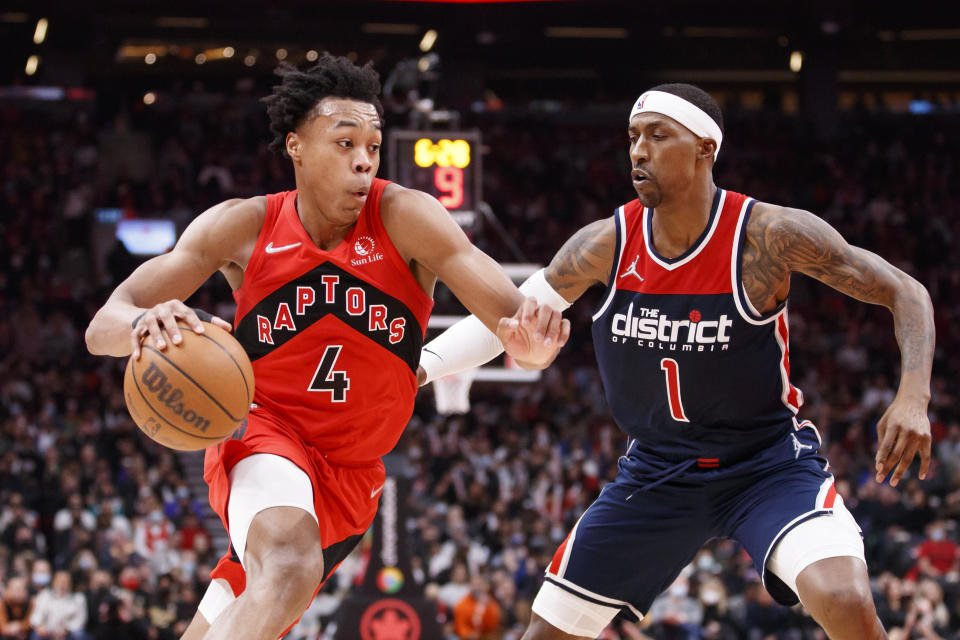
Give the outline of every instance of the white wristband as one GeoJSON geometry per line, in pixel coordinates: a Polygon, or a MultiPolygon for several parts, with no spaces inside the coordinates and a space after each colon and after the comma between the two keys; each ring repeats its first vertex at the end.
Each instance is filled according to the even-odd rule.
{"type": "MultiPolygon", "coordinates": [[[[422,348],[420,364],[426,374],[426,382],[483,365],[503,352],[503,347],[498,338],[477,318],[471,315],[456,323],[422,348]]],[[[567,309],[571,304],[552,288],[545,278],[544,270],[540,269],[526,280],[518,289],[526,296],[535,298],[539,302],[559,311],[567,309]]]]}
{"type": "Polygon", "coordinates": [[[526,297],[534,297],[540,304],[544,304],[555,310],[562,312],[570,307],[571,303],[564,298],[548,283],[545,277],[545,269],[541,268],[527,279],[524,283],[520,285],[519,289],[526,297]]]}

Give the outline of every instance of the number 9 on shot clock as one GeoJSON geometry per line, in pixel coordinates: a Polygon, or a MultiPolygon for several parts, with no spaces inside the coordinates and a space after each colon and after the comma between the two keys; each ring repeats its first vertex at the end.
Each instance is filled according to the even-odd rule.
{"type": "Polygon", "coordinates": [[[387,144],[387,160],[388,178],[403,186],[423,191],[436,197],[453,215],[459,224],[466,227],[472,225],[476,215],[476,206],[481,200],[481,139],[478,131],[426,131],[394,130],[389,132],[387,144]]]}

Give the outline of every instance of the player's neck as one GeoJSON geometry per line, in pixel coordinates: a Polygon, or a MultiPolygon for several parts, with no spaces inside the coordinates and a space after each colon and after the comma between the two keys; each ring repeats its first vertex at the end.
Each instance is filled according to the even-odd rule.
{"type": "Polygon", "coordinates": [[[323,250],[328,251],[333,249],[341,243],[356,222],[356,218],[349,220],[337,220],[322,209],[320,205],[309,197],[304,191],[298,189],[295,205],[301,224],[316,246],[323,250]]]}
{"type": "Polygon", "coordinates": [[[652,240],[659,254],[667,258],[673,258],[682,254],[692,246],[702,234],[708,222],[717,188],[711,179],[693,186],[686,192],[662,202],[654,210],[652,222],[652,240]]]}

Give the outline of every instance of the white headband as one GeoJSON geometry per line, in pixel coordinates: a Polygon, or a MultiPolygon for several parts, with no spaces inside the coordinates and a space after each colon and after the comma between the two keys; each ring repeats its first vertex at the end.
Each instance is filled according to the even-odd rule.
{"type": "Polygon", "coordinates": [[[717,158],[722,142],[723,135],[719,126],[706,112],[690,102],[676,95],[660,91],[647,91],[641,95],[635,104],[630,114],[630,119],[640,113],[653,112],[668,116],[687,128],[699,137],[713,139],[717,145],[714,157],[717,158]]]}

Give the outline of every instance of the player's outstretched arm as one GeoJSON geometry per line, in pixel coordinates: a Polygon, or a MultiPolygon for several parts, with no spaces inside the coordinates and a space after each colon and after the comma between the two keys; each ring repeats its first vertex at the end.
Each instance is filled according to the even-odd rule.
{"type": "MultiPolygon", "coordinates": [[[[227,200],[204,212],[189,225],[171,251],[151,259],[141,265],[118,286],[90,322],[85,335],[88,350],[95,355],[125,356],[132,353],[138,358],[141,338],[151,336],[157,348],[163,350],[170,344],[177,345],[183,340],[176,323],[177,319],[185,320],[194,330],[202,331],[202,326],[195,312],[183,304],[215,271],[233,264],[245,265],[253,249],[265,210],[265,198],[227,200]]],[[[229,322],[213,317],[212,322],[227,330],[231,328],[229,322]]]]}
{"type": "Polygon", "coordinates": [[[877,480],[881,481],[892,470],[891,485],[895,486],[918,452],[921,458],[920,479],[924,478],[929,468],[931,439],[927,408],[930,397],[930,380],[935,338],[932,302],[926,289],[916,280],[871,252],[849,245],[836,230],[815,215],[805,211],[757,203],[748,225],[747,236],[750,249],[744,256],[744,285],[754,302],[772,297],[794,271],[806,274],[858,300],[887,307],[893,313],[896,337],[901,351],[901,378],[897,396],[878,423],[879,446],[876,457],[877,480]]]}
{"type": "Polygon", "coordinates": [[[551,363],[569,335],[569,322],[548,306],[539,305],[534,301],[526,301],[500,266],[488,256],[470,243],[466,236],[439,202],[425,193],[392,185],[381,202],[384,221],[391,238],[401,253],[444,282],[469,311],[502,340],[509,354],[527,368],[544,368],[551,363]]]}
{"type": "MultiPolygon", "coordinates": [[[[613,219],[609,218],[587,225],[568,240],[546,268],[537,272],[519,287],[522,293],[557,311],[563,311],[592,285],[599,283],[605,284],[610,272],[615,251],[616,235],[613,219]]],[[[476,317],[471,316],[458,322],[424,347],[418,377],[421,385],[434,379],[482,365],[505,350],[498,337],[488,331],[476,317]]]]}

